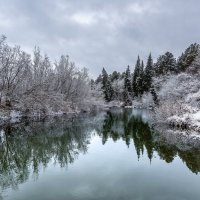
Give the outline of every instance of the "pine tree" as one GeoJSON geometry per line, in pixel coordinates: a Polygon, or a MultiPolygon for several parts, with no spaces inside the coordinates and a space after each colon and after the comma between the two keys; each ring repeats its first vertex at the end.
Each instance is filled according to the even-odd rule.
{"type": "Polygon", "coordinates": [[[127,107],[127,105],[132,105],[131,96],[132,93],[131,82],[130,67],[128,66],[125,73],[124,82],[124,103],[127,107]]]}
{"type": "Polygon", "coordinates": [[[172,53],[168,52],[167,52],[163,55],[159,56],[155,65],[155,73],[157,76],[161,75],[165,75],[169,73],[176,73],[177,71],[176,64],[176,60],[173,55],[172,53]]]}
{"type": "Polygon", "coordinates": [[[131,96],[130,93],[129,93],[127,88],[124,88],[124,93],[123,97],[124,95],[123,101],[124,99],[124,105],[127,106],[131,106],[132,104],[131,96]]]}
{"type": "Polygon", "coordinates": [[[120,77],[120,73],[116,71],[114,71],[110,76],[110,78],[111,82],[115,82],[114,81],[119,79],[120,77]]]}
{"type": "Polygon", "coordinates": [[[151,94],[153,98],[153,100],[155,104],[156,105],[160,104],[159,103],[158,97],[155,91],[154,87],[150,89],[151,94]]]}
{"type": "Polygon", "coordinates": [[[182,72],[186,70],[192,63],[195,59],[198,54],[199,50],[199,45],[195,43],[193,45],[192,43],[178,59],[177,64],[178,72],[182,72]]]}
{"type": "Polygon", "coordinates": [[[137,80],[140,74],[140,60],[139,55],[135,66],[135,67],[132,80],[132,88],[133,96],[136,97],[138,96],[138,83],[137,85],[138,81],[137,80]]]}
{"type": "Polygon", "coordinates": [[[149,92],[151,87],[152,87],[152,78],[154,73],[153,72],[153,60],[151,54],[150,54],[148,58],[147,63],[144,74],[144,91],[149,92]]]}
{"type": "Polygon", "coordinates": [[[106,88],[106,87],[108,79],[108,75],[104,67],[102,71],[102,77],[101,75],[102,79],[102,88],[105,92],[106,88]]]}
{"type": "Polygon", "coordinates": [[[96,84],[98,84],[102,82],[102,74],[100,74],[95,81],[96,84]]]}
{"type": "Polygon", "coordinates": [[[143,61],[142,61],[140,69],[139,76],[137,79],[137,92],[140,97],[143,95],[144,91],[144,65],[143,61]]]}
{"type": "Polygon", "coordinates": [[[132,91],[131,82],[131,80],[130,67],[128,66],[125,73],[124,83],[124,87],[128,89],[127,90],[131,96],[132,91]]]}
{"type": "Polygon", "coordinates": [[[107,73],[105,69],[103,67],[102,74],[102,90],[104,94],[104,97],[107,102],[110,102],[112,100],[113,96],[113,90],[111,82],[107,73]]]}
{"type": "Polygon", "coordinates": [[[91,90],[94,90],[95,88],[95,82],[92,78],[90,81],[91,90]]]}

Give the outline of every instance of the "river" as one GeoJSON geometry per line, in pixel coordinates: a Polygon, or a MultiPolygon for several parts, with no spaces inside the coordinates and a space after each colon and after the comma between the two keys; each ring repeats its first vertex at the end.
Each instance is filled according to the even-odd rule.
{"type": "Polygon", "coordinates": [[[1,131],[0,148],[0,199],[7,200],[74,200],[141,200],[200,200],[200,146],[184,148],[183,144],[178,144],[170,142],[165,137],[152,129],[148,122],[148,112],[129,109],[112,109],[106,112],[101,112],[90,114],[83,114],[75,118],[60,117],[40,122],[25,122],[18,124],[5,126],[1,131]]]}

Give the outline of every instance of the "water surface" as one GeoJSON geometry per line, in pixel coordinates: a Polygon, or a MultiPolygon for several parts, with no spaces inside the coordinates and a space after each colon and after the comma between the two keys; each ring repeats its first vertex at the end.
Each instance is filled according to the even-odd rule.
{"type": "Polygon", "coordinates": [[[140,111],[128,109],[114,109],[104,113],[98,113],[91,115],[83,115],[79,117],[67,119],[65,117],[43,122],[39,122],[25,123],[13,126],[6,126],[2,129],[5,134],[1,134],[0,153],[0,199],[11,200],[49,200],[53,199],[62,200],[66,199],[73,200],[93,200],[115,199],[126,200],[196,200],[200,200],[200,192],[199,188],[200,184],[200,147],[180,148],[180,145],[169,143],[167,139],[151,129],[148,123],[148,113],[140,111]]]}

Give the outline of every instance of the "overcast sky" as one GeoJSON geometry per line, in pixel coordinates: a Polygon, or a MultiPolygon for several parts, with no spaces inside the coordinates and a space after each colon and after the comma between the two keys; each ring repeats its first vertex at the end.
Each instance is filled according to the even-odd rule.
{"type": "Polygon", "coordinates": [[[6,34],[9,43],[21,45],[23,49],[31,53],[35,45],[40,46],[41,50],[49,55],[52,60],[58,59],[61,54],[66,54],[81,67],[85,67],[89,68],[91,74],[95,76],[105,67],[110,72],[114,70],[123,71],[129,63],[133,69],[138,53],[142,59],[146,59],[150,51],[154,58],[166,51],[170,51],[177,56],[190,44],[194,42],[200,43],[200,0],[101,0],[0,0],[0,34],[6,34]]]}

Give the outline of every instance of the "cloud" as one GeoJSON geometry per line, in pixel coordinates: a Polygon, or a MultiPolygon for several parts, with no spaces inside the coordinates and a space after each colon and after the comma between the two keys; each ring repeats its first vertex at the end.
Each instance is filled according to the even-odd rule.
{"type": "Polygon", "coordinates": [[[72,21],[81,25],[91,25],[95,23],[96,22],[95,17],[95,15],[91,13],[75,13],[75,14],[71,16],[71,19],[72,21]]]}
{"type": "Polygon", "coordinates": [[[152,2],[138,2],[130,3],[127,7],[127,11],[134,14],[139,15],[144,15],[148,13],[158,13],[159,11],[157,7],[159,4],[159,2],[158,1],[154,1],[153,5],[152,2]]]}
{"type": "Polygon", "coordinates": [[[184,0],[169,1],[165,0],[128,0],[124,1],[118,0],[67,0],[36,0],[32,1],[22,0],[0,0],[1,5],[0,10],[0,26],[1,34],[5,34],[11,44],[19,44],[25,49],[29,51],[36,45],[40,46],[42,50],[50,56],[52,60],[58,59],[61,54],[67,54],[81,67],[85,66],[89,68],[91,74],[96,75],[101,72],[102,67],[106,67],[109,72],[116,70],[123,71],[129,63],[133,70],[138,54],[145,60],[151,50],[154,58],[166,51],[170,51],[177,56],[191,43],[195,42],[199,43],[200,27],[198,26],[200,15],[199,10],[200,2],[193,0],[190,1],[184,0]]]}

